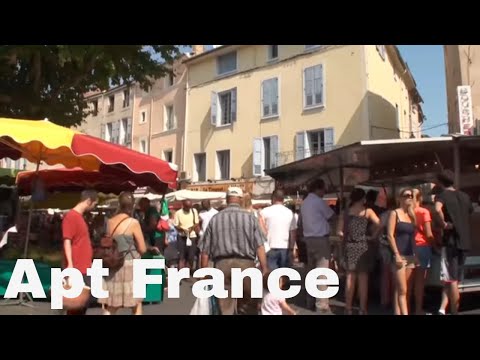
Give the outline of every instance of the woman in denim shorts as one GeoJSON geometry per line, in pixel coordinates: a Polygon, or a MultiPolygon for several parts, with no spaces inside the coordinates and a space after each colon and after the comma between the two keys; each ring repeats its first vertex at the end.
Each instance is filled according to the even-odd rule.
{"type": "Polygon", "coordinates": [[[415,310],[417,315],[424,315],[423,306],[424,290],[427,273],[431,265],[433,236],[432,229],[432,219],[430,211],[422,206],[423,200],[421,191],[418,189],[413,189],[414,199],[414,203],[416,219],[416,236],[415,234],[416,250],[417,264],[414,275],[415,310]]]}

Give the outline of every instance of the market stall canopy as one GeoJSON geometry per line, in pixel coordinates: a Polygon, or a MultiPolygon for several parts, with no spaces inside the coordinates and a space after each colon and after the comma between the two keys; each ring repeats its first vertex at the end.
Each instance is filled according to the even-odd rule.
{"type": "Polygon", "coordinates": [[[194,201],[209,200],[214,200],[223,199],[226,197],[226,193],[222,192],[212,192],[196,191],[188,190],[184,189],[166,194],[167,201],[177,201],[190,200],[194,201]]]}
{"type": "MultiPolygon", "coordinates": [[[[170,202],[177,201],[190,200],[195,201],[210,200],[214,200],[225,199],[227,193],[221,192],[214,192],[194,191],[185,189],[165,194],[166,200],[170,202]]],[[[150,193],[145,194],[136,194],[135,197],[138,198],[142,198],[144,197],[152,201],[160,200],[164,196],[150,193]]]]}
{"type": "Polygon", "coordinates": [[[104,174],[128,179],[139,186],[149,186],[157,192],[163,192],[169,187],[176,190],[178,169],[176,165],[164,161],[112,143],[57,125],[46,120],[24,120],[4,118],[0,118],[0,158],[6,157],[16,160],[22,157],[33,163],[44,162],[49,165],[60,164],[68,168],[78,167],[88,171],[99,171],[104,174]]]}
{"type": "Polygon", "coordinates": [[[480,136],[446,136],[445,137],[414,139],[399,139],[364,141],[350,145],[328,152],[265,171],[268,175],[272,177],[283,187],[301,187],[316,178],[323,178],[327,184],[331,183],[336,187],[340,186],[340,168],[343,172],[343,185],[348,187],[360,184],[372,186],[380,186],[384,184],[419,184],[431,182],[442,168],[454,170],[454,159],[455,147],[458,146],[462,179],[477,174],[480,161],[478,155],[480,148],[480,136]]]}
{"type": "MultiPolygon", "coordinates": [[[[32,208],[37,210],[53,208],[57,209],[66,210],[70,209],[77,205],[80,199],[80,194],[77,192],[56,192],[48,195],[47,198],[41,201],[34,201],[33,204],[31,202],[32,200],[30,196],[24,197],[21,198],[21,206],[24,211],[28,210],[31,204],[32,208]]],[[[109,202],[113,198],[112,195],[108,195],[103,193],[99,193],[99,204],[103,205],[104,204],[109,202]]]]}
{"type": "Polygon", "coordinates": [[[37,172],[33,171],[25,171],[19,172],[16,179],[19,195],[24,196],[32,194],[32,184],[34,184],[36,179],[41,179],[47,192],[80,192],[86,189],[93,189],[99,192],[107,194],[118,194],[124,191],[128,191],[133,192],[137,188],[136,184],[127,180],[128,176],[118,177],[104,174],[98,171],[87,171],[77,168],[71,169],[61,168],[59,169],[53,169],[41,170],[37,172]]]}

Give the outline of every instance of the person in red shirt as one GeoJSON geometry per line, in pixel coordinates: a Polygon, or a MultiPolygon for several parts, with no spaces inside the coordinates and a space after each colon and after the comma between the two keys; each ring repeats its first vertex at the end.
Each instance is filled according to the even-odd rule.
{"type": "Polygon", "coordinates": [[[422,192],[418,189],[413,189],[414,201],[414,208],[416,219],[416,234],[415,236],[417,263],[414,273],[415,310],[417,315],[421,315],[425,314],[423,310],[423,302],[425,282],[428,270],[431,266],[432,254],[432,246],[434,238],[432,231],[432,217],[430,211],[422,206],[423,201],[422,192]]]}
{"type": "MultiPolygon", "coordinates": [[[[80,202],[71,210],[66,214],[63,220],[62,225],[64,252],[64,268],[76,268],[82,273],[86,285],[89,286],[89,279],[87,276],[87,269],[91,267],[92,263],[93,252],[88,225],[83,216],[94,209],[98,202],[98,195],[96,191],[86,190],[81,193],[80,202]]],[[[87,308],[75,311],[68,311],[67,314],[72,315],[85,315],[87,308]]]]}

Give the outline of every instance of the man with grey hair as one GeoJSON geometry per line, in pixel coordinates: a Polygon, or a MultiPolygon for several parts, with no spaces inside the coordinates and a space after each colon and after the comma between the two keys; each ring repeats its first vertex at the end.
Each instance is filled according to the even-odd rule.
{"type": "MultiPolygon", "coordinates": [[[[307,250],[307,265],[309,271],[315,268],[329,268],[331,255],[330,234],[330,226],[329,222],[335,214],[323,199],[326,191],[326,187],[325,183],[322,179],[318,179],[310,185],[310,192],[301,205],[301,216],[303,235],[307,250]]],[[[328,299],[315,299],[315,306],[313,303],[314,298],[307,295],[307,307],[317,310],[323,314],[332,314],[330,308],[328,299]]],[[[317,287],[322,291],[326,290],[326,286],[321,286],[317,287]]]]}
{"type": "MultiPolygon", "coordinates": [[[[243,270],[255,267],[255,259],[258,255],[261,270],[265,275],[268,270],[264,244],[266,240],[257,218],[251,213],[241,208],[241,203],[243,196],[243,192],[240,188],[232,187],[227,190],[227,208],[214,216],[210,221],[203,236],[200,246],[202,267],[208,267],[209,260],[213,261],[214,267],[222,271],[225,277],[225,288],[231,297],[231,269],[236,268],[243,270]]],[[[251,280],[248,276],[243,279],[243,295],[240,299],[227,298],[218,300],[219,305],[222,315],[254,315],[258,313],[259,299],[251,299],[251,280]]]]}

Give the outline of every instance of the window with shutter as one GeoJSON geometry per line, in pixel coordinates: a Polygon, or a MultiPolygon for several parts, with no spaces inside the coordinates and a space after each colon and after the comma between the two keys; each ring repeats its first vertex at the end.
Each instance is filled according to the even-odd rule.
{"type": "Polygon", "coordinates": [[[129,107],[130,103],[130,91],[129,89],[125,89],[123,93],[123,108],[129,107]]]}
{"type": "Polygon", "coordinates": [[[108,112],[113,112],[114,110],[115,100],[115,96],[113,95],[111,96],[109,96],[109,103],[108,112]]]}
{"type": "Polygon", "coordinates": [[[275,116],[278,116],[278,97],[279,99],[278,92],[278,78],[272,78],[274,79],[269,79],[262,82],[262,117],[267,118],[275,116]]]}
{"type": "Polygon", "coordinates": [[[217,176],[219,180],[229,180],[230,178],[230,152],[229,150],[226,150],[222,151],[217,151],[218,170],[219,170],[217,176]]]}
{"type": "Polygon", "coordinates": [[[143,111],[141,111],[140,116],[140,124],[143,124],[147,122],[147,111],[145,110],[143,111]]]}
{"type": "MultiPolygon", "coordinates": [[[[304,133],[303,142],[304,140],[304,158],[324,153],[330,151],[334,150],[335,146],[334,145],[335,141],[334,136],[334,128],[325,128],[323,129],[311,130],[304,133]]],[[[297,141],[303,141],[298,138],[301,133],[297,133],[297,141]]]]}
{"type": "Polygon", "coordinates": [[[169,105],[171,106],[165,106],[165,125],[164,129],[165,131],[169,131],[175,129],[175,122],[174,109],[173,105],[169,105]]]}
{"type": "Polygon", "coordinates": [[[194,181],[197,181],[202,182],[206,181],[206,154],[204,153],[194,154],[195,166],[194,177],[194,181]]]}
{"type": "Polygon", "coordinates": [[[269,61],[278,59],[278,45],[268,45],[268,59],[269,61]]]}
{"type": "Polygon", "coordinates": [[[311,67],[304,69],[304,107],[307,108],[319,107],[324,105],[324,78],[323,65],[322,64],[311,67]]]}
{"type": "Polygon", "coordinates": [[[106,126],[107,130],[106,132],[106,136],[105,140],[110,142],[112,141],[113,133],[113,127],[112,123],[108,123],[106,126]]]}
{"type": "Polygon", "coordinates": [[[220,126],[229,125],[233,122],[237,120],[237,90],[238,89],[234,88],[227,91],[220,93],[212,93],[211,98],[211,121],[212,125],[216,126],[220,126]]]}
{"type": "Polygon", "coordinates": [[[219,56],[217,59],[217,75],[224,75],[235,72],[237,69],[237,52],[235,51],[233,52],[219,56]]]}

